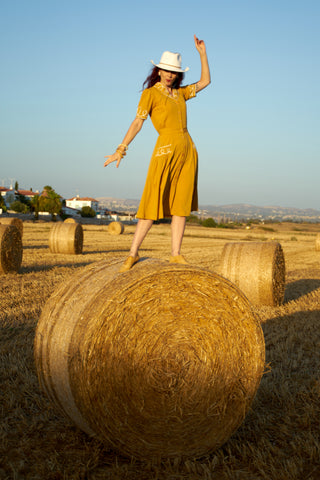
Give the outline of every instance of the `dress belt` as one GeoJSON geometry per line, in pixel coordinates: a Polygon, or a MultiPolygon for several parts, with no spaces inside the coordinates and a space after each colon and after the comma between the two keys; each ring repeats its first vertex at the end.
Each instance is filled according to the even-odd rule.
{"type": "Polygon", "coordinates": [[[175,128],[165,128],[158,131],[159,135],[168,134],[183,134],[188,132],[187,128],[173,129],[175,128]]]}

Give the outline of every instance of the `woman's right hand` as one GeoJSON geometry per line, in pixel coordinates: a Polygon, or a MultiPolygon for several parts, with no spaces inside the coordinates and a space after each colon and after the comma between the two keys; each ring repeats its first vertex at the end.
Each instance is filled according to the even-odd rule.
{"type": "Polygon", "coordinates": [[[105,167],[111,163],[115,162],[116,160],[116,168],[118,168],[120,164],[122,157],[119,152],[116,151],[116,152],[111,155],[108,155],[103,158],[107,158],[106,159],[104,163],[104,167],[105,167]]]}

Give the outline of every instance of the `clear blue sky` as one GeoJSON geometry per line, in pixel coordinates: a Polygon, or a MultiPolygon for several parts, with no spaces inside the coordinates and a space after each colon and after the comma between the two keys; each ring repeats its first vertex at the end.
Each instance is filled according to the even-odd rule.
{"type": "Polygon", "coordinates": [[[192,39],[194,33],[206,42],[213,83],[188,103],[188,128],[199,152],[199,205],[241,203],[320,208],[320,28],[320,2],[316,0],[214,0],[174,2],[84,0],[8,0],[0,6],[1,73],[0,78],[0,185],[8,186],[10,179],[18,182],[20,188],[40,189],[49,184],[61,195],[68,198],[76,194],[96,197],[105,196],[140,199],[156,135],[149,118],[131,146],[119,169],[113,165],[103,169],[104,155],[111,153],[121,141],[135,115],[143,82],[151,67],[150,59],[158,63],[163,50],[181,52],[183,65],[189,67],[184,84],[196,82],[200,75],[200,61],[192,39]]]}

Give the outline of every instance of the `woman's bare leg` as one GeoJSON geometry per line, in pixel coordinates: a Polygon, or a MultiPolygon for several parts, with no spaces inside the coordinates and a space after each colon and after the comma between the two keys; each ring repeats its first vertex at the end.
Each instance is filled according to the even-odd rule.
{"type": "Polygon", "coordinates": [[[135,257],[138,255],[138,251],[143,241],[151,227],[153,223],[153,220],[147,219],[139,219],[138,222],[133,239],[130,251],[130,256],[135,257]]]}
{"type": "Polygon", "coordinates": [[[172,216],[171,227],[171,256],[176,256],[180,255],[180,251],[182,243],[185,228],[186,222],[186,217],[177,216],[173,215],[175,216],[172,216]]]}

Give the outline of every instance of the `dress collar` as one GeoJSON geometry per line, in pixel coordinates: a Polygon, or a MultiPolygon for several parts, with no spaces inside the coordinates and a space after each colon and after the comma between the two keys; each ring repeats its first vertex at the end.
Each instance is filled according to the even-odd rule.
{"type": "Polygon", "coordinates": [[[155,87],[163,94],[169,97],[170,98],[174,98],[175,100],[178,96],[178,90],[173,88],[172,91],[172,95],[170,94],[166,88],[161,82],[157,82],[154,86],[155,87]]]}

